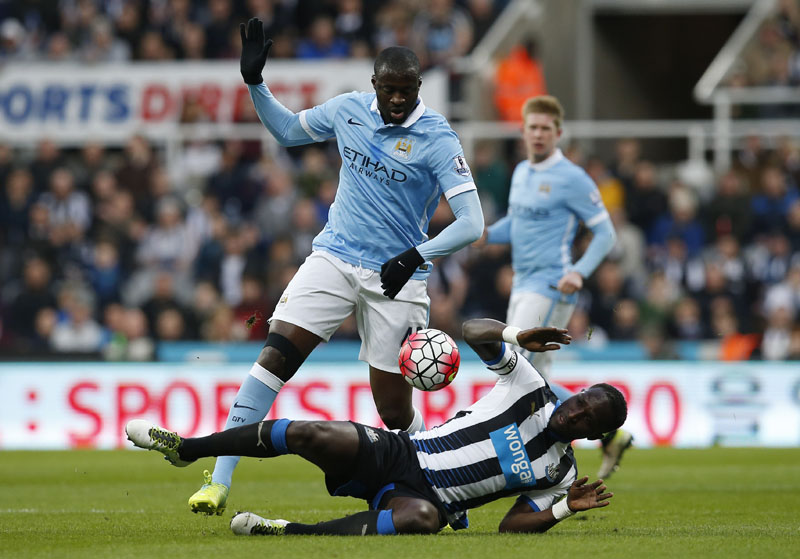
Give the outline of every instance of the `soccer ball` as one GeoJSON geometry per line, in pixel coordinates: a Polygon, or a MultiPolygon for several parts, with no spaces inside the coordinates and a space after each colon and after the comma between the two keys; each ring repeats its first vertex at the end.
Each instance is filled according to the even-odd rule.
{"type": "Polygon", "coordinates": [[[455,343],[449,335],[437,329],[424,329],[411,334],[403,344],[400,351],[398,361],[401,372],[406,381],[414,387],[424,391],[434,391],[445,387],[453,381],[458,371],[460,363],[460,356],[459,351],[455,343]]]}

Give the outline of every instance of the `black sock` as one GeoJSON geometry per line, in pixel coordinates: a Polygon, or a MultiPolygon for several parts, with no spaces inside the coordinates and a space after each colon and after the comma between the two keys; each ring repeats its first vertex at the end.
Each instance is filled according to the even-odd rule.
{"type": "Polygon", "coordinates": [[[181,458],[185,460],[195,460],[199,458],[211,456],[231,456],[272,457],[288,453],[285,442],[285,432],[290,422],[285,419],[271,420],[235,428],[220,432],[204,437],[183,439],[179,452],[181,458]]]}
{"type": "Polygon", "coordinates": [[[392,534],[396,533],[391,517],[392,510],[369,510],[338,519],[312,524],[290,523],[286,526],[285,533],[296,535],[361,535],[392,534]]]}

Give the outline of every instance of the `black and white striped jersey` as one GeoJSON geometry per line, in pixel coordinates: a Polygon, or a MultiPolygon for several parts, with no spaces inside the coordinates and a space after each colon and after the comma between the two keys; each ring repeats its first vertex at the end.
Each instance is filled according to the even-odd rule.
{"type": "Polygon", "coordinates": [[[562,440],[546,426],[557,404],[557,399],[543,378],[529,362],[503,344],[502,356],[486,366],[501,376],[487,395],[440,426],[409,436],[417,451],[417,457],[426,478],[453,521],[463,511],[506,496],[520,495],[536,510],[547,509],[566,492],[577,475],[577,468],[569,441],[562,440]]]}

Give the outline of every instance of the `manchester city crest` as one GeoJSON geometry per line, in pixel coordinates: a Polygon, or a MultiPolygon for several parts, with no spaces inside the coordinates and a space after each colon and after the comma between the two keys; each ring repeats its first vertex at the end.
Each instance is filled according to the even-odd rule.
{"type": "Polygon", "coordinates": [[[393,155],[398,158],[408,160],[410,157],[414,142],[411,138],[400,138],[397,142],[394,148],[393,155]]]}

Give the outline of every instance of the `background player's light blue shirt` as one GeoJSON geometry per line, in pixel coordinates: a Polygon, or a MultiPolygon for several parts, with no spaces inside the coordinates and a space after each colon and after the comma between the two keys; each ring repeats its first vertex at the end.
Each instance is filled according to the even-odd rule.
{"type": "Polygon", "coordinates": [[[608,214],[595,184],[583,169],[565,158],[560,150],[556,150],[550,157],[536,165],[526,160],[518,164],[513,173],[510,186],[508,215],[489,228],[488,243],[512,243],[513,289],[538,293],[567,302],[574,302],[578,294],[567,296],[554,288],[565,273],[574,269],[587,278],[612,246],[615,238],[608,214]],[[593,231],[604,230],[604,238],[597,243],[593,241],[585,257],[573,267],[571,253],[573,241],[581,220],[593,231]]]}
{"type": "MultiPolygon", "coordinates": [[[[427,240],[428,225],[443,192],[447,200],[456,195],[476,188],[457,136],[442,115],[426,107],[420,98],[415,109],[402,125],[384,124],[378,109],[375,93],[353,92],[338,96],[322,104],[299,113],[300,123],[307,134],[316,142],[336,137],[342,162],[338,190],[329,214],[328,222],[313,243],[314,250],[326,250],[346,262],[378,271],[384,262],[402,252],[427,240]]],[[[422,279],[430,273],[431,265],[427,262],[414,275],[414,279],[422,279]]]]}

